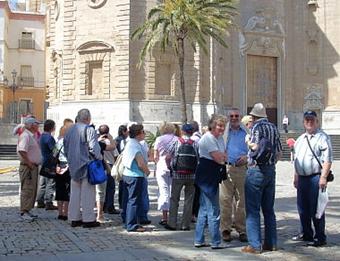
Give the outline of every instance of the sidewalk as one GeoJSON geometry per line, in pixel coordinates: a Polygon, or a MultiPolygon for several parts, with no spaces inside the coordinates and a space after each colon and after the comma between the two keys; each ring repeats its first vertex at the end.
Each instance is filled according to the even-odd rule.
{"type": "MultiPolygon", "coordinates": [[[[27,223],[20,220],[18,212],[19,200],[18,192],[19,188],[18,176],[16,171],[0,175],[0,260],[80,260],[84,261],[91,260],[157,260],[161,261],[170,260],[304,260],[340,260],[340,229],[338,225],[340,218],[340,179],[337,174],[340,173],[340,161],[334,163],[332,170],[335,174],[335,182],[329,185],[330,203],[327,209],[326,223],[328,239],[327,247],[317,249],[305,247],[303,243],[297,243],[290,240],[291,236],[297,232],[299,224],[296,206],[296,192],[292,185],[293,166],[288,162],[280,162],[277,166],[276,206],[279,246],[279,251],[273,252],[267,252],[260,255],[250,255],[241,253],[241,248],[246,244],[241,244],[237,239],[237,234],[232,234],[236,237],[225,250],[197,249],[193,247],[194,224],[191,231],[168,231],[159,225],[160,213],[156,210],[157,202],[157,188],[154,176],[149,178],[149,189],[151,205],[150,217],[153,225],[148,226],[152,231],[141,233],[128,233],[123,229],[118,215],[107,215],[108,222],[99,228],[90,229],[78,228],[71,228],[67,222],[56,220],[57,212],[40,209],[33,210],[39,215],[38,221],[27,223]]],[[[0,169],[18,165],[17,161],[0,161],[0,169]]]]}

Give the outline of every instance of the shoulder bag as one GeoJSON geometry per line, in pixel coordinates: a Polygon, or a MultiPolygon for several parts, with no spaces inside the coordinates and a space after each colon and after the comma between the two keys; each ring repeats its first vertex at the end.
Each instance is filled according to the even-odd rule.
{"type": "MultiPolygon", "coordinates": [[[[322,169],[322,167],[321,163],[315,153],[310,144],[309,140],[307,136],[305,136],[307,140],[308,145],[313,155],[317,161],[321,169],[322,169]]],[[[327,182],[332,182],[334,180],[334,176],[331,170],[329,170],[329,172],[327,176],[327,182]]],[[[321,176],[321,173],[320,174],[321,176]]]]}

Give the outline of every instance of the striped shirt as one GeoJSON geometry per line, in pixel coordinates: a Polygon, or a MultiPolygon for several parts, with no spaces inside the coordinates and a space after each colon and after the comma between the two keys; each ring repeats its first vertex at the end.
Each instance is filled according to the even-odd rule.
{"type": "MultiPolygon", "coordinates": [[[[276,163],[276,154],[282,151],[282,146],[280,140],[280,136],[277,127],[273,124],[269,122],[267,118],[262,118],[258,120],[257,120],[251,130],[251,134],[250,141],[252,143],[259,144],[260,140],[264,137],[267,138],[275,149],[274,153],[273,154],[268,162],[268,166],[276,163]]],[[[250,149],[248,152],[248,163],[249,165],[253,165],[256,163],[249,155],[251,151],[250,149]]]]}
{"type": "Polygon", "coordinates": [[[330,139],[328,135],[324,132],[318,129],[315,134],[309,134],[305,133],[300,136],[296,141],[294,146],[295,154],[295,159],[294,164],[295,170],[297,174],[303,176],[307,176],[321,172],[321,168],[310,149],[307,142],[307,137],[315,154],[318,158],[321,164],[325,162],[332,162],[333,158],[332,148],[330,139]]]}

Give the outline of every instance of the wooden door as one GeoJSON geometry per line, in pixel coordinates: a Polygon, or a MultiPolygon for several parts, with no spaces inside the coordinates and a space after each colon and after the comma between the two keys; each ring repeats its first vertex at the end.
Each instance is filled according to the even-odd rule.
{"type": "Polygon", "coordinates": [[[277,125],[277,57],[271,57],[252,55],[247,55],[247,112],[250,112],[254,104],[259,102],[263,103],[266,108],[267,115],[269,121],[277,125]]]}

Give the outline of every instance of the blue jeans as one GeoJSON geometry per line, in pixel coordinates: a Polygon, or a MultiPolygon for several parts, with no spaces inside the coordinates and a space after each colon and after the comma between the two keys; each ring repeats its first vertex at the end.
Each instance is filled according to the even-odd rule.
{"type": "Polygon", "coordinates": [[[142,206],[142,199],[143,181],[144,177],[133,177],[123,176],[123,180],[126,186],[127,191],[128,195],[126,202],[125,219],[125,223],[127,231],[131,231],[135,230],[138,226],[137,218],[138,218],[137,214],[139,210],[142,206]]]}
{"type": "Polygon", "coordinates": [[[264,218],[264,225],[265,229],[264,238],[264,244],[268,247],[276,247],[277,243],[276,216],[274,212],[275,190],[275,175],[276,177],[275,165],[265,165],[263,166],[252,166],[248,168],[245,184],[245,196],[246,218],[246,229],[249,243],[255,250],[262,250],[261,230],[260,211],[261,207],[264,218]]]}
{"type": "MultiPolygon", "coordinates": [[[[142,181],[141,200],[141,207],[138,208],[137,217],[138,215],[138,222],[148,221],[149,220],[147,215],[149,210],[149,204],[148,187],[148,183],[147,178],[144,177],[142,181]]],[[[122,221],[125,225],[126,215],[126,210],[128,198],[129,194],[128,193],[127,184],[123,181],[121,185],[122,193],[122,208],[121,215],[122,221]]]]}
{"type": "Polygon", "coordinates": [[[297,198],[297,203],[299,207],[300,223],[301,221],[304,239],[309,240],[313,240],[312,220],[314,225],[315,231],[314,239],[322,242],[326,241],[325,228],[325,214],[322,215],[321,219],[316,219],[315,217],[317,206],[318,197],[319,191],[319,175],[315,175],[306,177],[300,176],[298,177],[297,198]]]}
{"type": "Polygon", "coordinates": [[[214,197],[210,197],[205,193],[201,190],[200,197],[200,206],[196,225],[195,234],[195,244],[203,244],[205,241],[204,234],[204,230],[207,223],[211,238],[211,246],[213,247],[218,246],[221,242],[221,238],[219,229],[220,227],[220,216],[219,199],[219,195],[218,190],[214,197]]]}
{"type": "Polygon", "coordinates": [[[104,207],[106,209],[114,209],[114,202],[115,186],[115,182],[114,178],[110,175],[107,175],[107,178],[106,193],[104,207]]]}
{"type": "Polygon", "coordinates": [[[37,202],[41,204],[43,203],[52,204],[55,191],[55,179],[51,178],[44,177],[42,176],[38,176],[40,177],[38,191],[37,202]]]}

